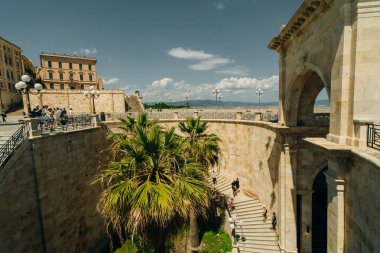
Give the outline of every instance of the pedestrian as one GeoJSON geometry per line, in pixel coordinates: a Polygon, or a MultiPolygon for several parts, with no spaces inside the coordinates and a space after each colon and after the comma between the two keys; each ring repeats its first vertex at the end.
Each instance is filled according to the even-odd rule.
{"type": "Polygon", "coordinates": [[[214,169],[211,175],[213,184],[216,185],[217,181],[217,177],[215,172],[214,169]]]}
{"type": "Polygon", "coordinates": [[[5,111],[3,110],[1,114],[2,118],[2,123],[6,123],[6,118],[7,116],[5,111]]]}
{"type": "Polygon", "coordinates": [[[276,230],[277,220],[275,212],[273,212],[272,219],[272,229],[275,231],[276,230]]]}
{"type": "Polygon", "coordinates": [[[262,207],[262,213],[264,222],[265,221],[267,220],[267,210],[264,204],[262,207]]]}
{"type": "Polygon", "coordinates": [[[233,198],[228,198],[227,204],[229,211],[233,211],[235,209],[234,202],[233,198]]]}
{"type": "Polygon", "coordinates": [[[238,177],[235,181],[236,188],[239,189],[240,187],[239,179],[238,177]]]}
{"type": "Polygon", "coordinates": [[[236,183],[234,180],[231,184],[233,195],[233,197],[236,197],[237,193],[236,194],[237,188],[236,187],[236,183]]]}

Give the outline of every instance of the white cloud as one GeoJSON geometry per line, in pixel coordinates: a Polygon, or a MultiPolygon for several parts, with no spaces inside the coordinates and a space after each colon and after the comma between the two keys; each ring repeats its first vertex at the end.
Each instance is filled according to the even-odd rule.
{"type": "Polygon", "coordinates": [[[236,66],[234,67],[222,70],[220,70],[216,71],[216,73],[228,75],[246,76],[250,73],[250,69],[244,66],[236,66]]]}
{"type": "Polygon", "coordinates": [[[169,84],[173,83],[173,79],[171,78],[166,77],[159,80],[155,80],[157,81],[152,82],[152,85],[153,87],[164,88],[169,84]]]}
{"type": "Polygon", "coordinates": [[[173,48],[167,51],[167,54],[173,57],[182,59],[199,60],[204,60],[209,59],[214,57],[214,55],[207,53],[206,54],[203,50],[199,51],[189,49],[185,49],[181,47],[177,47],[179,48],[173,48]]]}
{"type": "Polygon", "coordinates": [[[142,91],[145,101],[159,101],[157,100],[168,101],[168,97],[172,97],[177,101],[182,101],[184,94],[189,94],[191,100],[200,97],[207,99],[213,99],[212,90],[216,88],[220,89],[225,100],[240,100],[242,99],[251,100],[257,97],[255,93],[258,88],[263,89],[270,102],[276,100],[277,92],[273,92],[278,86],[279,77],[276,75],[270,77],[261,79],[250,77],[233,77],[225,78],[215,83],[211,83],[191,84],[183,80],[181,81],[177,81],[170,77],[166,77],[155,81],[143,91],[142,91]],[[274,93],[271,96],[270,93],[274,93]]]}
{"type": "Polygon", "coordinates": [[[235,61],[226,58],[216,57],[215,57],[208,60],[202,61],[198,63],[190,65],[189,68],[193,70],[203,71],[207,70],[211,70],[223,65],[230,63],[232,63],[235,61]]]}
{"type": "Polygon", "coordinates": [[[267,89],[272,89],[277,84],[279,79],[277,75],[271,77],[259,80],[260,79],[246,77],[240,78],[233,77],[229,78],[222,79],[219,83],[217,83],[216,87],[220,89],[237,90],[258,89],[258,88],[267,89]]]}
{"type": "Polygon", "coordinates": [[[181,47],[177,47],[179,48],[173,48],[167,51],[167,54],[173,57],[181,59],[190,60],[196,60],[200,62],[193,64],[189,65],[189,68],[193,70],[200,71],[211,70],[224,65],[229,64],[234,62],[234,60],[207,53],[202,50],[196,51],[198,50],[185,49],[181,47]]]}
{"type": "Polygon", "coordinates": [[[98,52],[96,48],[81,48],[80,51],[81,54],[83,54],[87,56],[96,54],[98,52]]]}
{"type": "Polygon", "coordinates": [[[222,2],[217,3],[215,4],[217,9],[221,10],[226,9],[226,7],[224,3],[222,2]]]}
{"type": "Polygon", "coordinates": [[[104,79],[103,83],[107,85],[111,85],[116,83],[120,81],[120,79],[116,77],[115,77],[108,79],[109,80],[104,79]]]}

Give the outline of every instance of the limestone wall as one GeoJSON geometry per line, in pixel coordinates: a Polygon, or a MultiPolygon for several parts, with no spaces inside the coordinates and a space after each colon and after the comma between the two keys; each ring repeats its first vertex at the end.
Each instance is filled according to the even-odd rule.
{"type": "Polygon", "coordinates": [[[43,252],[43,233],[45,237],[47,252],[87,252],[104,236],[105,228],[102,219],[96,211],[97,197],[101,189],[88,185],[96,171],[99,152],[107,147],[107,143],[103,131],[97,128],[68,133],[34,138],[24,143],[11,158],[0,172],[0,198],[1,202],[0,211],[0,243],[2,252],[43,252]],[[38,186],[38,197],[36,189],[36,181],[38,186]]]}
{"type": "MultiPolygon", "coordinates": [[[[254,195],[271,210],[277,211],[278,169],[281,149],[280,144],[276,142],[276,132],[270,123],[256,122],[249,122],[245,123],[237,121],[225,121],[219,120],[215,121],[209,120],[209,131],[217,134],[221,139],[221,149],[223,154],[220,165],[218,169],[224,176],[232,182],[234,179],[239,178],[242,189],[254,195]]],[[[167,127],[177,126],[178,121],[160,121],[167,127]]]]}
{"type": "MultiPolygon", "coordinates": [[[[92,113],[92,101],[84,96],[83,91],[75,90],[43,90],[37,95],[30,95],[31,106],[32,108],[36,105],[47,105],[50,107],[54,108],[58,107],[63,108],[72,108],[75,113],[92,113]]],[[[125,96],[123,90],[101,90],[100,95],[95,101],[95,109],[97,113],[103,112],[108,113],[125,113],[125,96]]],[[[26,105],[25,97],[24,99],[24,105],[26,105]]]]}
{"type": "Polygon", "coordinates": [[[379,239],[380,233],[380,222],[379,218],[380,206],[380,193],[379,189],[380,175],[379,165],[371,162],[359,155],[355,154],[350,168],[347,168],[346,180],[345,205],[345,253],[368,252],[377,252],[380,248],[380,243],[379,239]]]}

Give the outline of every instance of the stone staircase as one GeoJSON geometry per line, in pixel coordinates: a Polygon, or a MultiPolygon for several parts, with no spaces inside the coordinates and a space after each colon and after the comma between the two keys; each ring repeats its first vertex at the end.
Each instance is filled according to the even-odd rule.
{"type": "MultiPolygon", "coordinates": [[[[244,222],[240,225],[238,221],[236,224],[236,234],[240,235],[240,237],[245,237],[246,241],[239,240],[235,246],[239,248],[238,252],[265,253],[273,253],[280,252],[277,235],[275,231],[271,230],[271,221],[269,215],[267,220],[263,220],[262,211],[262,205],[256,198],[248,196],[242,191],[240,190],[234,200],[235,210],[229,213],[234,216],[239,220],[244,222]]],[[[218,191],[229,197],[232,197],[232,193],[231,182],[227,181],[222,175],[218,174],[217,177],[217,183],[215,186],[218,191]]],[[[213,185],[211,178],[209,182],[213,185]]]]}
{"type": "Polygon", "coordinates": [[[125,100],[127,103],[130,109],[129,112],[140,112],[144,111],[144,108],[138,96],[136,95],[127,95],[129,96],[125,96],[125,100]]]}

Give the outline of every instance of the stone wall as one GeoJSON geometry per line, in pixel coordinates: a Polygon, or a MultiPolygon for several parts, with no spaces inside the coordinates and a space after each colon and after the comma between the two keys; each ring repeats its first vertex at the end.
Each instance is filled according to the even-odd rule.
{"type": "Polygon", "coordinates": [[[380,234],[380,222],[379,218],[380,208],[380,193],[379,188],[380,176],[379,163],[374,163],[369,161],[359,154],[355,154],[349,168],[347,168],[346,181],[345,190],[345,247],[344,252],[349,253],[364,252],[362,253],[377,252],[380,248],[380,242],[379,238],[380,234]]]}
{"type": "Polygon", "coordinates": [[[0,199],[2,203],[0,207],[0,243],[2,252],[44,252],[44,244],[47,252],[87,252],[104,237],[105,231],[103,220],[96,211],[97,198],[100,192],[99,188],[88,185],[96,172],[99,152],[107,147],[108,143],[103,132],[100,128],[93,128],[84,130],[42,137],[35,137],[23,143],[0,172],[0,199]]]}
{"type": "MultiPolygon", "coordinates": [[[[58,107],[63,108],[72,108],[75,113],[92,113],[92,101],[84,96],[83,91],[77,90],[43,90],[37,95],[30,95],[31,106],[32,108],[37,105],[43,106],[44,105],[54,108],[58,107]]],[[[108,113],[125,113],[126,110],[125,105],[125,93],[121,90],[101,90],[100,95],[95,101],[95,108],[97,113],[103,112],[108,113]]],[[[26,102],[24,97],[24,104],[26,107],[26,102]]]]}
{"type": "MultiPolygon", "coordinates": [[[[279,163],[281,146],[276,141],[276,132],[271,123],[228,121],[224,120],[210,120],[208,131],[217,134],[221,139],[220,143],[222,152],[221,162],[217,169],[231,182],[239,177],[241,188],[245,191],[255,196],[272,211],[277,211],[278,171],[277,173],[279,163]]],[[[179,121],[165,121],[161,120],[162,124],[167,127],[172,127],[177,125],[179,121]]]]}

